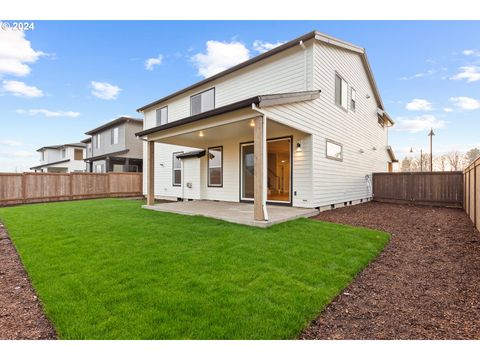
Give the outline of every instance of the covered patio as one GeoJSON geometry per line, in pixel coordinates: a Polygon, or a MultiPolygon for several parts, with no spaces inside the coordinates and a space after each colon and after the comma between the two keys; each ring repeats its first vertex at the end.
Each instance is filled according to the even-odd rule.
{"type": "Polygon", "coordinates": [[[196,215],[208,217],[234,223],[265,228],[286,221],[318,215],[319,211],[314,209],[299,208],[275,205],[267,205],[267,208],[269,217],[268,221],[256,220],[253,218],[254,208],[254,204],[248,203],[239,203],[218,201],[200,200],[199,201],[169,202],[152,205],[143,205],[144,209],[188,215],[196,215]]]}
{"type": "MultiPolygon", "coordinates": [[[[147,204],[146,209],[212,217],[232,222],[265,227],[302,216],[314,216],[317,211],[308,207],[309,195],[297,186],[309,189],[308,166],[311,154],[303,149],[311,149],[311,135],[304,125],[287,120],[270,112],[273,107],[298,102],[309,101],[319,97],[319,91],[307,91],[295,93],[264,95],[247,99],[182,119],[163,124],[136,134],[147,142],[146,153],[146,186],[147,204]],[[166,204],[154,204],[159,187],[155,185],[156,179],[155,143],[187,147],[190,151],[178,153],[177,159],[181,160],[175,167],[179,177],[174,179],[174,184],[179,190],[176,196],[182,202],[166,204]],[[210,177],[210,160],[218,158],[219,175],[215,178],[210,177]],[[300,172],[293,174],[296,167],[301,168],[300,172]],[[193,158],[196,165],[188,166],[191,162],[193,158]]],[[[167,165],[163,159],[158,170],[160,174],[167,165]]]]}

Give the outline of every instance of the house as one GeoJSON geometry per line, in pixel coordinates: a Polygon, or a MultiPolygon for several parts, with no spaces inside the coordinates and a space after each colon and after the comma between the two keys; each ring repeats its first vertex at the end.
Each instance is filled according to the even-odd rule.
{"type": "Polygon", "coordinates": [[[139,131],[143,128],[143,120],[124,116],[122,116],[87,132],[90,137],[82,141],[86,146],[86,156],[85,160],[86,164],[87,172],[94,172],[98,173],[111,172],[142,172],[143,162],[143,154],[142,141],[135,136],[135,133],[139,131]]]}
{"type": "Polygon", "coordinates": [[[254,219],[261,222],[268,219],[267,203],[306,208],[328,209],[367,201],[372,198],[372,173],[388,170],[396,159],[388,142],[388,128],[394,124],[385,109],[364,49],[355,45],[318,32],[313,31],[249,60],[141,107],[137,110],[144,115],[144,129],[136,134],[144,140],[144,157],[147,169],[144,173],[144,187],[148,203],[152,205],[155,198],[194,200],[209,200],[254,203],[254,219]]]}
{"type": "Polygon", "coordinates": [[[40,154],[40,165],[35,166],[30,169],[36,172],[61,173],[78,172],[82,172],[85,170],[84,159],[85,144],[81,143],[73,143],[67,144],[45,146],[37,150],[40,154]]]}

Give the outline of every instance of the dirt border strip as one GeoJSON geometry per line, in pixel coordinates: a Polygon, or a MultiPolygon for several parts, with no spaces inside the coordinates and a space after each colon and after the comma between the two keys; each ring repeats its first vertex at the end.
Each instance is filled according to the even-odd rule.
{"type": "Polygon", "coordinates": [[[56,339],[57,335],[53,326],[44,313],[42,305],[32,285],[14,245],[11,240],[5,227],[0,222],[0,340],[36,339],[41,340],[56,339]]]}

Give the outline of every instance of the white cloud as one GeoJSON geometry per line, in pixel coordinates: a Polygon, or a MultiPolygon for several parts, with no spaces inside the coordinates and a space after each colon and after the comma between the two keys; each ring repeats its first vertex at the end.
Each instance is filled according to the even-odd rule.
{"type": "Polygon", "coordinates": [[[460,72],[455,75],[451,77],[451,79],[456,80],[466,80],[467,82],[471,82],[480,81],[480,68],[476,66],[465,66],[459,68],[460,72]]]}
{"type": "Polygon", "coordinates": [[[463,51],[462,50],[462,54],[466,56],[480,56],[480,51],[476,50],[468,49],[463,51]]]}
{"type": "Polygon", "coordinates": [[[0,151],[0,156],[8,157],[25,158],[33,157],[35,154],[29,151],[20,150],[18,151],[0,151]]]}
{"type": "Polygon", "coordinates": [[[150,58],[145,61],[145,69],[149,71],[153,71],[155,66],[155,65],[159,65],[162,63],[163,59],[163,55],[159,54],[158,57],[154,58],[150,58]]]}
{"type": "Polygon", "coordinates": [[[16,112],[20,114],[26,114],[32,116],[40,115],[44,115],[46,117],[67,117],[74,118],[79,116],[80,114],[79,112],[69,111],[53,111],[45,109],[31,109],[27,110],[21,109],[16,110],[16,112]]]}
{"type": "Polygon", "coordinates": [[[418,78],[421,78],[433,75],[435,72],[435,70],[431,69],[429,71],[417,73],[411,76],[405,76],[399,79],[404,80],[410,80],[418,78]]]}
{"type": "Polygon", "coordinates": [[[431,111],[432,109],[432,104],[428,101],[424,99],[413,99],[412,101],[406,104],[406,109],[410,111],[431,111]]]}
{"type": "Polygon", "coordinates": [[[274,43],[266,42],[259,40],[255,40],[253,43],[253,49],[258,52],[261,53],[268,51],[283,44],[283,42],[278,42],[274,43]]]}
{"type": "Polygon", "coordinates": [[[433,115],[428,114],[411,118],[401,117],[397,118],[398,124],[395,128],[399,131],[405,131],[413,133],[430,130],[428,129],[432,128],[437,129],[446,127],[446,121],[438,119],[433,115]]]}
{"type": "Polygon", "coordinates": [[[209,77],[249,59],[250,55],[249,51],[245,46],[245,45],[237,41],[225,42],[210,40],[206,43],[206,53],[198,53],[191,58],[192,61],[197,69],[199,75],[205,77],[209,77]]]}
{"type": "Polygon", "coordinates": [[[0,140],[0,145],[9,146],[21,146],[22,144],[21,142],[14,140],[7,139],[3,140],[0,140]]]}
{"type": "Polygon", "coordinates": [[[47,54],[40,51],[36,51],[31,47],[31,43],[27,40],[23,31],[11,30],[0,30],[0,77],[4,74],[16,76],[26,76],[31,72],[31,68],[27,64],[35,63],[40,57],[47,54]]]}
{"type": "Polygon", "coordinates": [[[25,84],[24,82],[11,80],[3,80],[3,91],[10,93],[15,96],[20,97],[34,98],[35,97],[40,97],[44,96],[43,91],[34,86],[30,86],[25,84]]]}
{"type": "Polygon", "coordinates": [[[480,100],[477,100],[473,98],[467,97],[451,97],[449,100],[453,102],[455,106],[462,110],[475,110],[480,109],[480,100]]]}
{"type": "Polygon", "coordinates": [[[443,109],[444,112],[449,113],[454,111],[452,108],[446,107],[443,109]]]}
{"type": "Polygon", "coordinates": [[[121,90],[121,88],[117,86],[104,82],[91,81],[91,86],[92,90],[91,92],[95,97],[106,100],[115,100],[118,96],[121,90]]]}

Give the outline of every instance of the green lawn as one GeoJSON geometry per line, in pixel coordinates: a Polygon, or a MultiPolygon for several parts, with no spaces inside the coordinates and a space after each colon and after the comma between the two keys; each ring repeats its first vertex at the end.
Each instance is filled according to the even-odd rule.
{"type": "Polygon", "coordinates": [[[140,201],[107,199],[18,206],[0,209],[0,219],[6,226],[50,318],[54,324],[60,338],[69,339],[293,339],[381,250],[390,238],[388,234],[371,230],[301,219],[264,229],[248,227],[200,217],[194,217],[143,210],[140,201]]]}

